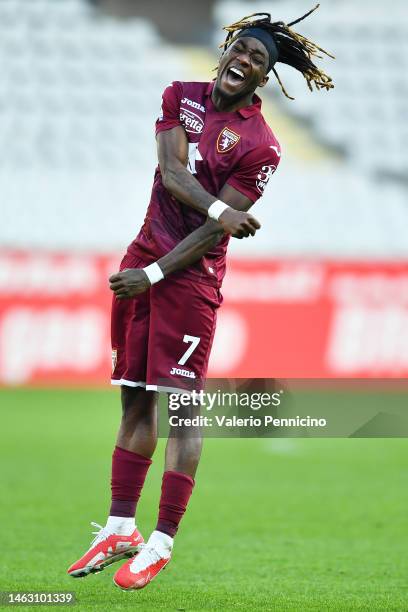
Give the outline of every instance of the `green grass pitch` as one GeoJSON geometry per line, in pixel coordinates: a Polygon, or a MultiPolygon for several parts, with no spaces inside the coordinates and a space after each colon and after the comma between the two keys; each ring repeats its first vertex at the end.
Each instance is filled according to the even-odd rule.
{"type": "MultiPolygon", "coordinates": [[[[115,566],[87,578],[74,580],[66,575],[66,568],[84,552],[92,538],[90,520],[104,524],[109,504],[110,459],[119,418],[119,394],[115,391],[0,390],[1,421],[0,432],[2,479],[1,510],[1,591],[75,591],[78,610],[171,610],[178,611],[209,610],[323,610],[408,610],[407,518],[408,514],[408,439],[374,439],[206,440],[195,492],[177,538],[173,559],[167,569],[147,588],[138,592],[122,592],[111,583],[115,566]]],[[[165,443],[161,441],[138,508],[138,524],[146,538],[155,526],[165,443]]],[[[45,606],[25,607],[20,609],[41,609],[45,606]]]]}

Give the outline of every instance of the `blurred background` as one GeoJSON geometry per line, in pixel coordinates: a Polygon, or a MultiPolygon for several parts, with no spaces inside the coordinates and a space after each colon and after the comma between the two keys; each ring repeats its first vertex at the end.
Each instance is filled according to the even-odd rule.
{"type": "MultiPolygon", "coordinates": [[[[106,384],[110,370],[108,274],[116,270],[122,253],[137,233],[147,207],[156,160],[154,129],[164,87],[172,80],[212,80],[219,55],[217,48],[224,38],[221,27],[255,11],[270,11],[277,20],[292,21],[313,7],[307,0],[170,2],[114,0],[0,0],[0,383],[4,385],[39,384],[106,384]]],[[[300,73],[281,65],[277,69],[294,102],[285,98],[273,76],[262,94],[264,115],[282,145],[282,161],[265,194],[253,209],[263,225],[255,240],[232,241],[222,309],[210,367],[210,376],[399,377],[408,374],[408,63],[407,6],[403,0],[393,0],[392,9],[379,0],[368,3],[342,0],[323,2],[319,10],[295,28],[335,55],[337,59],[324,58],[322,66],[334,78],[335,90],[310,93],[300,73]]]]}
{"type": "MultiPolygon", "coordinates": [[[[75,591],[82,610],[164,609],[327,610],[406,610],[406,576],[407,440],[294,439],[206,440],[191,506],[183,522],[174,563],[150,589],[127,597],[112,588],[111,571],[78,583],[65,576],[66,567],[82,554],[91,538],[90,520],[104,523],[109,504],[110,457],[120,416],[117,389],[110,390],[110,295],[107,280],[140,227],[148,202],[156,160],[154,129],[163,90],[171,80],[212,80],[225,25],[253,12],[270,11],[277,20],[292,21],[313,8],[312,0],[218,1],[93,0],[0,0],[0,387],[3,549],[1,589],[75,591]]],[[[334,91],[310,93],[302,76],[282,65],[277,69],[294,102],[285,98],[273,77],[262,93],[263,113],[282,145],[282,162],[253,211],[263,224],[254,240],[232,241],[221,313],[210,364],[210,376],[223,377],[397,378],[408,375],[408,67],[407,2],[325,0],[317,12],[296,28],[336,56],[321,63],[336,83],[334,91]]],[[[378,386],[371,392],[356,387],[330,394],[306,389],[303,401],[312,412],[335,407],[341,422],[344,409],[364,404],[392,410],[394,395],[403,411],[407,393],[381,393],[378,386]]],[[[146,537],[154,527],[161,482],[164,445],[160,443],[138,510],[138,524],[146,537]]]]}

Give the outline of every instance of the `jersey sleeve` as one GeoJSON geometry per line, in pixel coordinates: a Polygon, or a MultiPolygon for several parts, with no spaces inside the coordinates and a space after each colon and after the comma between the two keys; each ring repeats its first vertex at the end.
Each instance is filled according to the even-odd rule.
{"type": "Polygon", "coordinates": [[[263,194],[266,186],[270,178],[276,170],[280,160],[281,154],[280,148],[278,144],[275,145],[263,145],[246,153],[239,161],[227,181],[228,184],[247,197],[253,202],[256,202],[263,194]]]}
{"type": "Polygon", "coordinates": [[[182,124],[180,120],[180,106],[182,90],[181,82],[175,81],[168,86],[164,91],[162,97],[162,104],[159,116],[156,122],[156,136],[159,132],[169,130],[182,124]]]}

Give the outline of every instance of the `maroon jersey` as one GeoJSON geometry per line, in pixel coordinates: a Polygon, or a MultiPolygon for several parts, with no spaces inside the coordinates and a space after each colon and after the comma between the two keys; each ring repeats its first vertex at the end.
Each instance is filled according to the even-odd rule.
{"type": "MultiPolygon", "coordinates": [[[[188,169],[210,194],[217,196],[226,182],[254,202],[261,196],[270,177],[275,171],[280,160],[280,145],[261,114],[261,101],[255,94],[253,104],[235,112],[218,112],[211,99],[214,83],[185,82],[174,81],[163,93],[162,110],[156,124],[156,133],[180,126],[184,127],[189,143],[189,154],[188,169]]],[[[163,186],[160,170],[157,166],[150,202],[142,229],[129,248],[130,253],[149,262],[158,259],[169,252],[185,237],[205,222],[206,216],[177,200],[163,186]]],[[[176,274],[219,287],[225,274],[227,246],[230,236],[226,236],[197,263],[176,274]]]]}

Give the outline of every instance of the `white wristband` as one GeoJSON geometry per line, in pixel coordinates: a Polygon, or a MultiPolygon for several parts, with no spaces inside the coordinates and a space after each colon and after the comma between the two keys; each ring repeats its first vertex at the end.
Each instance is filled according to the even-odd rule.
{"type": "Polygon", "coordinates": [[[144,268],[143,269],[147,276],[149,280],[151,285],[152,285],[164,279],[164,276],[162,271],[160,267],[157,262],[155,262],[144,268]]]}
{"type": "Polygon", "coordinates": [[[228,208],[230,208],[228,205],[223,202],[219,200],[217,200],[209,207],[208,212],[208,217],[209,217],[217,222],[219,218],[222,213],[228,208]]]}

